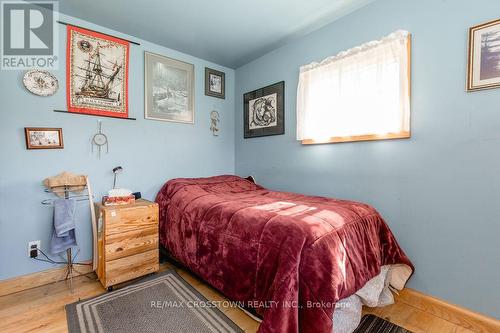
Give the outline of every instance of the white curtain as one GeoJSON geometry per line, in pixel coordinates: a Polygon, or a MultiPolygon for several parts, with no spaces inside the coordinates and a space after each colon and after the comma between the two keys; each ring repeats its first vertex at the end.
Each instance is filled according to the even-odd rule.
{"type": "Polygon", "coordinates": [[[397,31],[378,41],[373,41],[328,58],[319,63],[314,63],[300,67],[300,72],[297,99],[297,140],[311,139],[318,142],[325,141],[333,137],[341,137],[367,135],[381,135],[395,133],[409,132],[410,126],[409,65],[409,33],[405,31],[397,31]]]}

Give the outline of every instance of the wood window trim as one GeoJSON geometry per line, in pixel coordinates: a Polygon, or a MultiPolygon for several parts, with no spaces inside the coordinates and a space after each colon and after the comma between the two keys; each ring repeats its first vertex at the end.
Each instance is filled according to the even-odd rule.
{"type": "Polygon", "coordinates": [[[307,139],[300,141],[304,145],[320,144],[333,143],[344,143],[348,142],[371,141],[383,140],[396,139],[406,139],[411,137],[411,133],[408,131],[403,131],[405,132],[382,134],[384,135],[361,135],[355,136],[333,137],[325,140],[321,140],[307,139]]]}
{"type": "MultiPolygon", "coordinates": [[[[332,137],[328,138],[330,139],[323,140],[307,139],[301,140],[301,144],[306,145],[322,144],[355,142],[366,141],[391,140],[389,139],[406,139],[411,138],[411,131],[404,131],[397,133],[389,133],[381,135],[374,134],[360,135],[354,136],[332,137]]],[[[411,58],[412,40],[412,36],[413,35],[409,34],[407,40],[408,74],[408,95],[411,102],[411,58]]],[[[411,110],[410,112],[410,119],[411,117],[411,110]]]]}

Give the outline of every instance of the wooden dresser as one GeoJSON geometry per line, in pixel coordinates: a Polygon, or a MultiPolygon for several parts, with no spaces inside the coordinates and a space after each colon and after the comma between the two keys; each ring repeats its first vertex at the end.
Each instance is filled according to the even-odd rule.
{"type": "Polygon", "coordinates": [[[111,290],[113,285],[159,271],[158,225],[159,209],[157,204],[140,198],[133,204],[118,206],[104,206],[99,203],[95,204],[98,220],[98,254],[99,260],[97,270],[97,275],[103,286],[111,290]]]}

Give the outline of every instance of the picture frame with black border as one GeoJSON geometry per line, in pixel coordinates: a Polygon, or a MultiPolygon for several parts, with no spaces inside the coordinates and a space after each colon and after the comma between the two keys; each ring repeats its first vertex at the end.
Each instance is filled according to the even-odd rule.
{"type": "Polygon", "coordinates": [[[245,93],[243,97],[244,107],[244,138],[250,138],[277,135],[281,135],[285,133],[285,81],[281,81],[250,92],[245,93]]]}
{"type": "Polygon", "coordinates": [[[205,67],[205,95],[218,98],[225,99],[225,73],[211,68],[205,67]]]}

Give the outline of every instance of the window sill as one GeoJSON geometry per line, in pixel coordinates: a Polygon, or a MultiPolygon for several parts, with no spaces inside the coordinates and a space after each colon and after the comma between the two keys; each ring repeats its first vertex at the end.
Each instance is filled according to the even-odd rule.
{"type": "Polygon", "coordinates": [[[336,137],[332,137],[328,139],[324,140],[305,139],[300,142],[304,145],[318,144],[337,143],[353,142],[364,141],[373,141],[395,139],[405,139],[411,137],[409,130],[408,132],[390,133],[382,135],[362,135],[356,136],[336,137]]]}

